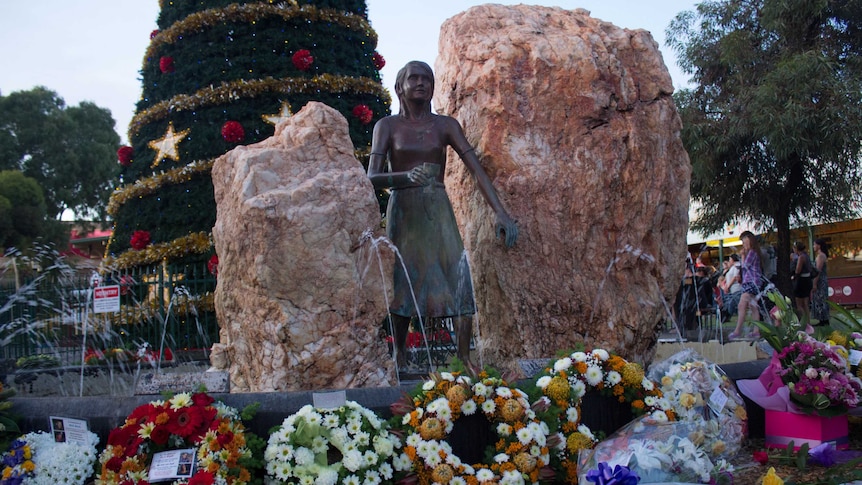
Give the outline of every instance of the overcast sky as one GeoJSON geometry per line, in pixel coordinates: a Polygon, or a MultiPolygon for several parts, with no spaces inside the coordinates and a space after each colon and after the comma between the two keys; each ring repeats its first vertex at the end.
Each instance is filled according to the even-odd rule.
{"type": "MultiPolygon", "coordinates": [[[[126,142],[126,131],[141,93],[139,72],[151,31],[155,29],[159,9],[158,0],[36,0],[7,2],[0,9],[0,91],[3,95],[41,85],[57,92],[70,106],[86,100],[111,110],[121,136],[126,142]]],[[[473,6],[490,2],[463,0],[367,0],[369,19],[379,38],[377,49],[388,62],[382,72],[384,86],[391,91],[396,71],[410,60],[423,60],[433,66],[436,57],[439,27],[445,20],[473,6]]],[[[661,0],[648,2],[640,0],[544,0],[526,3],[571,9],[584,8],[594,17],[630,29],[640,28],[650,31],[659,44],[676,88],[686,85],[687,79],[677,67],[673,53],[665,45],[664,31],[676,13],[695,8],[694,0],[661,0]]],[[[520,2],[495,2],[511,4],[520,2]]]]}

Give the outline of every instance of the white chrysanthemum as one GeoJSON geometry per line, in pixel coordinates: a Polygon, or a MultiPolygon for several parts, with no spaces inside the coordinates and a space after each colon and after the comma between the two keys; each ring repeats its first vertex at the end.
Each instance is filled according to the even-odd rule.
{"type": "Polygon", "coordinates": [[[644,404],[649,407],[652,407],[656,405],[657,401],[658,398],[654,396],[647,396],[645,397],[644,398],[644,404]]]}
{"type": "Polygon", "coordinates": [[[371,470],[366,472],[365,479],[363,482],[363,485],[378,485],[381,481],[380,475],[377,471],[371,470]]]}
{"type": "Polygon", "coordinates": [[[596,386],[603,381],[603,377],[602,370],[597,366],[588,366],[585,375],[588,384],[592,386],[596,386]]]}
{"type": "Polygon", "coordinates": [[[495,412],[496,406],[495,402],[492,400],[485,400],[487,401],[483,402],[481,407],[483,412],[489,414],[491,414],[495,412]]]}
{"type": "Polygon", "coordinates": [[[571,359],[575,362],[585,362],[587,358],[587,354],[584,352],[582,352],[578,351],[580,352],[575,352],[571,355],[571,359]]]}
{"type": "Polygon", "coordinates": [[[338,481],[338,474],[336,470],[329,468],[322,468],[314,481],[314,485],[335,485],[338,481]]]}
{"type": "Polygon", "coordinates": [[[357,476],[353,474],[347,476],[342,480],[342,484],[345,485],[361,485],[361,482],[357,476]]]}
{"type": "Polygon", "coordinates": [[[584,395],[586,391],[586,387],[583,381],[577,380],[571,385],[572,393],[575,399],[580,399],[584,395]]]}
{"type": "Polygon", "coordinates": [[[435,384],[434,382],[429,380],[430,381],[425,381],[422,386],[423,391],[429,391],[435,388],[435,384]]]}
{"type": "Polygon", "coordinates": [[[373,447],[375,451],[379,454],[383,456],[389,456],[393,454],[394,448],[394,444],[392,440],[387,437],[378,435],[373,438],[373,447]]]}
{"type": "Polygon", "coordinates": [[[443,379],[450,382],[454,382],[455,378],[454,374],[453,374],[449,372],[441,372],[440,376],[443,379]]]}
{"type": "Polygon", "coordinates": [[[406,471],[412,469],[412,462],[409,456],[405,453],[401,453],[394,457],[392,463],[396,471],[406,471]]]}
{"type": "Polygon", "coordinates": [[[434,453],[431,443],[428,441],[421,441],[416,448],[417,454],[422,457],[425,458],[434,453]]]}
{"type": "Polygon", "coordinates": [[[435,453],[424,457],[424,460],[427,466],[432,468],[437,466],[443,463],[443,459],[440,455],[435,453]]]}
{"type": "Polygon", "coordinates": [[[516,470],[510,470],[504,472],[501,478],[500,483],[502,485],[523,485],[525,482],[524,478],[522,474],[516,470]]]}
{"type": "Polygon", "coordinates": [[[446,401],[446,405],[439,408],[436,414],[439,419],[446,421],[450,421],[452,418],[452,414],[451,409],[448,404],[448,401],[446,401]]]}
{"type": "Polygon", "coordinates": [[[622,378],[620,373],[612,370],[608,372],[607,377],[606,375],[608,384],[612,386],[617,384],[621,382],[622,378]]]}
{"type": "Polygon", "coordinates": [[[577,408],[573,407],[570,407],[566,409],[566,418],[568,422],[570,422],[575,423],[579,421],[579,414],[577,408]]]}
{"type": "Polygon", "coordinates": [[[512,397],[512,393],[510,388],[506,387],[497,387],[496,390],[497,395],[503,398],[507,399],[512,397]]]}
{"type": "Polygon", "coordinates": [[[455,382],[468,385],[468,386],[472,384],[472,382],[469,376],[461,375],[460,377],[459,375],[455,382]]]}
{"type": "Polygon", "coordinates": [[[486,397],[488,396],[488,388],[482,383],[476,383],[473,388],[474,393],[479,396],[486,397]]]}
{"type": "Polygon", "coordinates": [[[461,407],[461,412],[465,415],[470,416],[468,415],[473,415],[476,411],[477,407],[475,401],[471,399],[464,401],[461,407]]]}
{"type": "Polygon", "coordinates": [[[316,454],[326,452],[329,446],[328,440],[322,436],[313,436],[311,447],[312,452],[316,454]]]}
{"type": "Polygon", "coordinates": [[[418,446],[422,441],[422,440],[421,436],[417,433],[412,433],[407,437],[405,441],[406,445],[414,447],[414,448],[418,446]]]}
{"type": "Polygon", "coordinates": [[[546,375],[541,377],[537,380],[536,385],[541,389],[545,389],[550,382],[551,382],[551,377],[546,375]]]}
{"type": "Polygon", "coordinates": [[[449,485],[465,485],[467,484],[466,480],[462,477],[458,476],[455,476],[450,480],[449,485]]]}
{"type": "Polygon", "coordinates": [[[454,467],[459,467],[463,464],[462,463],[461,459],[456,455],[451,453],[447,453],[446,456],[446,462],[454,467]]]}
{"type": "Polygon", "coordinates": [[[477,470],[475,475],[477,480],[480,482],[486,482],[494,480],[495,476],[491,470],[484,468],[477,470]]]}
{"type": "Polygon", "coordinates": [[[300,485],[315,485],[315,480],[314,476],[306,472],[301,474],[298,471],[296,474],[299,480],[300,485]]]}
{"type": "Polygon", "coordinates": [[[393,466],[385,462],[379,465],[378,471],[381,477],[386,480],[390,480],[394,475],[393,466]]]}
{"type": "Polygon", "coordinates": [[[331,413],[329,413],[324,416],[323,424],[326,428],[331,429],[338,427],[340,424],[340,419],[338,415],[331,413]]]}
{"type": "Polygon", "coordinates": [[[499,423],[497,426],[496,430],[497,434],[504,437],[510,435],[512,431],[512,426],[506,423],[499,423]]]}
{"type": "Polygon", "coordinates": [[[342,454],[342,465],[348,470],[352,472],[356,472],[362,467],[363,463],[363,458],[362,453],[356,450],[352,450],[342,454]]]}
{"type": "Polygon", "coordinates": [[[528,444],[533,438],[533,433],[531,429],[527,428],[521,428],[516,432],[516,436],[519,442],[524,445],[528,444]]]}
{"type": "Polygon", "coordinates": [[[647,391],[651,391],[655,388],[653,381],[645,377],[642,381],[641,386],[647,391]]]}
{"type": "Polygon", "coordinates": [[[309,449],[305,447],[298,447],[294,452],[294,457],[296,464],[300,466],[313,464],[314,460],[314,453],[309,449]]]}
{"type": "Polygon", "coordinates": [[[508,461],[510,459],[508,454],[503,453],[499,453],[493,457],[493,459],[496,463],[501,464],[508,461]]]}
{"type": "Polygon", "coordinates": [[[577,431],[582,434],[586,436],[591,440],[595,440],[595,437],[591,430],[585,425],[582,424],[577,427],[577,431]]]}
{"type": "Polygon", "coordinates": [[[569,357],[565,357],[558,360],[554,363],[554,371],[558,373],[569,369],[572,365],[572,361],[569,357]]]}
{"type": "Polygon", "coordinates": [[[663,423],[668,421],[668,417],[666,413],[664,411],[660,410],[655,410],[650,416],[658,422],[663,423]]]}
{"type": "Polygon", "coordinates": [[[293,477],[293,468],[291,464],[283,462],[277,464],[277,465],[271,474],[275,476],[278,480],[287,481],[293,477]]]}
{"type": "Polygon", "coordinates": [[[608,360],[610,356],[608,352],[604,349],[594,349],[592,353],[592,355],[602,361],[606,361],[608,360]]]}
{"type": "Polygon", "coordinates": [[[379,459],[379,455],[373,451],[369,450],[366,450],[362,457],[366,467],[371,467],[377,464],[379,459]]]}
{"type": "Polygon", "coordinates": [[[191,394],[186,392],[182,392],[184,393],[179,393],[174,396],[168,401],[172,410],[177,410],[186,407],[190,406],[192,403],[191,394]]]}

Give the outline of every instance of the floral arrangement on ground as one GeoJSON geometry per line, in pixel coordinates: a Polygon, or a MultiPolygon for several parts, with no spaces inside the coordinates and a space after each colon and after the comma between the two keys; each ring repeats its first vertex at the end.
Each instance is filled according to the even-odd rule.
{"type": "Polygon", "coordinates": [[[148,467],[156,452],[193,447],[196,451],[193,475],[187,480],[175,480],[173,484],[204,485],[223,483],[235,485],[245,485],[251,478],[248,464],[252,458],[247,445],[246,432],[237,410],[216,401],[206,393],[179,393],[167,400],[159,400],[137,407],[127,418],[123,425],[111,431],[108,438],[107,446],[100,456],[101,472],[96,481],[96,485],[148,484],[148,467]]]}
{"type": "Polygon", "coordinates": [[[320,409],[307,405],[289,417],[271,433],[264,455],[267,476],[275,483],[293,483],[323,485],[368,485],[391,484],[395,470],[406,470],[410,464],[401,460],[393,461],[396,451],[401,445],[400,440],[389,432],[387,423],[379,419],[374,412],[352,401],[348,401],[343,405],[333,409],[320,409]]]}
{"type": "Polygon", "coordinates": [[[471,378],[456,371],[435,373],[409,396],[393,405],[393,426],[404,433],[403,452],[395,459],[402,469],[407,464],[413,464],[406,479],[424,485],[433,483],[459,485],[536,483],[541,479],[553,478],[554,473],[550,466],[552,449],[557,449],[562,442],[529,404],[526,393],[512,386],[486,369],[479,374],[475,382],[471,378]],[[485,460],[478,463],[465,463],[454,451],[446,439],[463,416],[483,416],[493,428],[497,438],[485,450],[485,460]]]}
{"type": "Polygon", "coordinates": [[[36,485],[53,485],[61,483],[72,485],[83,485],[92,474],[92,469],[98,455],[96,448],[99,440],[97,434],[90,432],[85,432],[86,442],[82,444],[62,442],[56,442],[51,434],[39,431],[26,434],[15,440],[8,451],[2,457],[2,474],[0,485],[18,485],[24,483],[36,485]]]}
{"type": "Polygon", "coordinates": [[[664,422],[675,419],[673,408],[654,382],[647,378],[642,367],[604,349],[580,350],[565,353],[551,364],[537,379],[535,385],[558,413],[559,427],[564,439],[565,446],[559,452],[563,476],[559,478],[571,483],[577,483],[578,457],[580,450],[593,448],[600,439],[582,422],[581,409],[582,400],[586,393],[591,390],[605,396],[612,396],[620,402],[629,403],[633,416],[651,415],[656,422],[664,422]]]}

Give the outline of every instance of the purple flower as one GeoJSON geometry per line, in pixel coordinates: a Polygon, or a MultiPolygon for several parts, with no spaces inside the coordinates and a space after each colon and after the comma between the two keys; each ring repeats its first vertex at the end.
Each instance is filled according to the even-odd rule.
{"type": "Polygon", "coordinates": [[[809,455],[811,463],[826,467],[832,466],[835,462],[835,449],[831,443],[823,443],[809,450],[809,455]]]}
{"type": "Polygon", "coordinates": [[[600,462],[597,469],[593,469],[587,472],[586,479],[599,485],[637,485],[641,478],[626,466],[617,465],[611,470],[610,466],[605,462],[600,462]]]}

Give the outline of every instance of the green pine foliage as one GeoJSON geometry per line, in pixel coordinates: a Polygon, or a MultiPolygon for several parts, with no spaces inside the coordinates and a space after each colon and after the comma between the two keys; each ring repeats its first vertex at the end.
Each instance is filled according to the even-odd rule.
{"type": "MultiPolygon", "coordinates": [[[[199,170],[185,177],[163,177],[184,167],[211,164],[214,159],[237,146],[256,143],[273,135],[274,127],[263,116],[278,114],[285,103],[294,114],[310,101],[321,101],[345,115],[358,158],[368,158],[374,122],[390,113],[390,96],[381,84],[375,49],[377,38],[367,19],[367,9],[365,0],[281,1],[175,0],[161,2],[158,31],[154,32],[141,69],[143,90],[128,131],[133,156],[122,168],[120,188],[113,196],[114,235],[107,251],[115,259],[132,252],[131,239],[135,231],[148,231],[153,245],[174,244],[188,234],[210,233],[215,221],[216,210],[209,169],[199,170]],[[159,158],[153,144],[164,137],[169,128],[185,137],[175,144],[177,159],[159,158]],[[224,138],[223,126],[232,121],[243,127],[241,141],[224,138]],[[314,60],[307,68],[293,58],[305,49],[314,60]],[[151,187],[146,193],[123,197],[133,185],[151,187]],[[361,104],[371,110],[371,119],[362,119],[353,112],[361,104]]],[[[212,254],[212,247],[208,252],[192,251],[170,262],[184,263],[208,260],[212,254]]]]}

